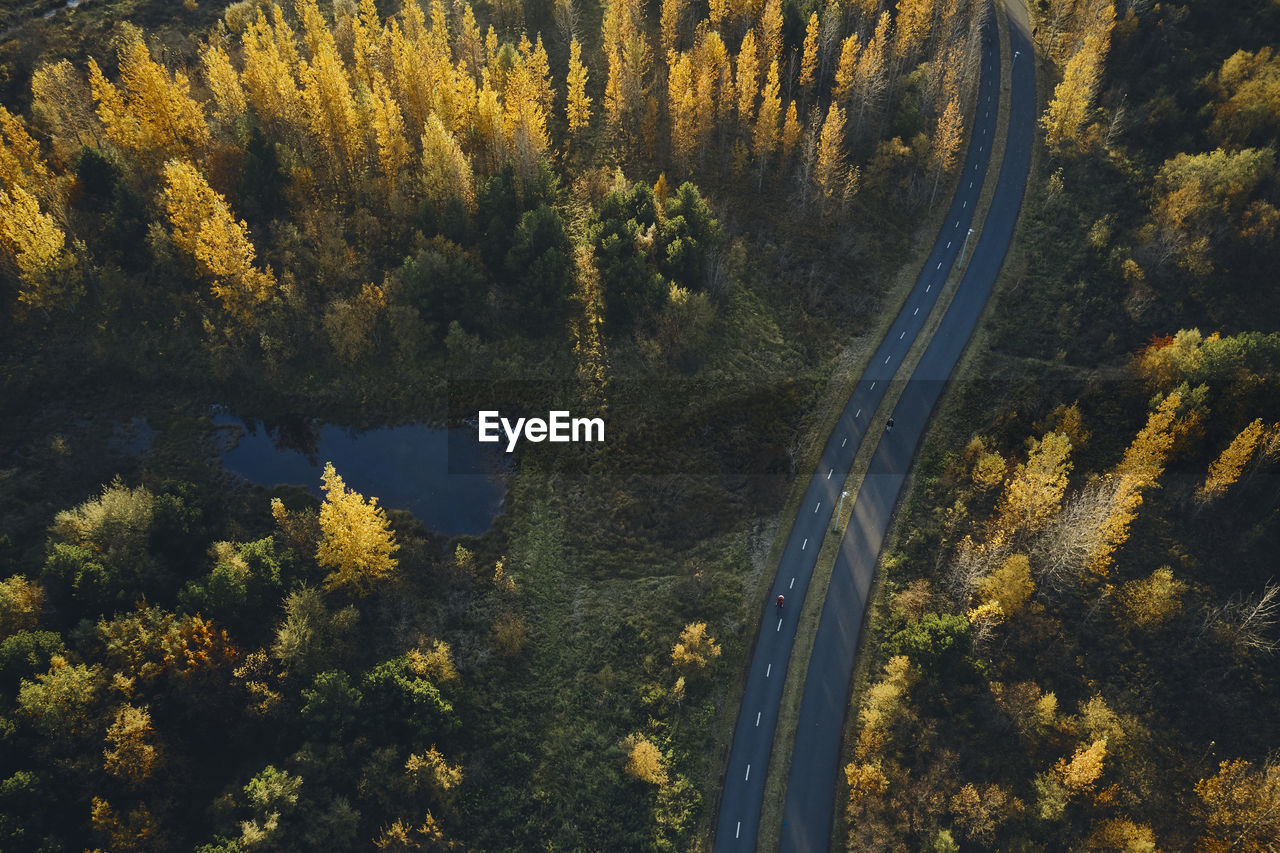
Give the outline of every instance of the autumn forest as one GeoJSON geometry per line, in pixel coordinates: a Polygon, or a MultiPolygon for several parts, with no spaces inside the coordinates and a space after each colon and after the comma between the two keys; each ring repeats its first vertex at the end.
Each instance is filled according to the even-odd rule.
{"type": "MultiPolygon", "coordinates": [[[[92,0],[55,12],[21,0],[0,13],[0,849],[7,851],[710,850],[727,750],[762,603],[798,498],[835,415],[928,253],[966,153],[985,38],[1008,44],[1004,4],[977,0],[269,0],[92,0]],[[504,464],[502,510],[485,533],[446,536],[314,452],[318,427],[459,426],[498,390],[511,407],[568,407],[610,417],[611,440],[568,457],[532,447],[504,464]],[[223,468],[228,410],[315,465],[307,484],[256,484],[223,468]]],[[[1280,304],[1273,287],[1280,219],[1280,7],[1270,0],[1030,0],[1039,102],[1035,152],[1017,237],[980,328],[923,442],[882,556],[846,721],[834,845],[854,851],[1268,851],[1280,844],[1280,576],[1275,569],[1280,431],[1280,304]]]]}

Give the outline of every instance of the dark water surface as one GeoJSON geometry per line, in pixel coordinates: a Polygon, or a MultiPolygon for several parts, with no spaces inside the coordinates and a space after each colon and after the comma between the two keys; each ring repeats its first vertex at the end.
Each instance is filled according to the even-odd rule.
{"type": "Polygon", "coordinates": [[[218,414],[213,421],[228,434],[221,457],[225,469],[267,487],[282,484],[301,485],[320,497],[323,465],[330,461],[350,488],[367,496],[377,496],[382,507],[409,511],[429,529],[447,535],[477,535],[489,529],[502,508],[505,491],[500,458],[485,453],[476,442],[473,431],[462,429],[444,430],[417,424],[360,431],[302,421],[268,428],[227,414],[218,414]]]}

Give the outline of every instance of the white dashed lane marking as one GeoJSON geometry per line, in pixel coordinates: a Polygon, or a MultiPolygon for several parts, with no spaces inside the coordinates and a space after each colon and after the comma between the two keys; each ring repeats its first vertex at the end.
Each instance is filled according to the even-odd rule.
{"type": "Polygon", "coordinates": [[[814,513],[816,514],[820,508],[821,504],[819,501],[818,503],[815,507],[814,513]]]}
{"type": "Polygon", "coordinates": [[[802,551],[806,549],[807,545],[807,538],[805,538],[803,543],[802,544],[802,551]]]}
{"type": "Polygon", "coordinates": [[[900,340],[901,341],[905,336],[905,331],[903,331],[900,335],[899,341],[900,340]]]}
{"type": "Polygon", "coordinates": [[[919,308],[917,307],[913,312],[913,316],[915,316],[918,314],[919,308]]]}
{"type": "Polygon", "coordinates": [[[885,362],[883,363],[887,364],[890,362],[891,356],[886,356],[885,362]]]}
{"type": "Polygon", "coordinates": [[[762,712],[758,712],[757,715],[756,726],[758,727],[760,723],[761,715],[762,712]]]}

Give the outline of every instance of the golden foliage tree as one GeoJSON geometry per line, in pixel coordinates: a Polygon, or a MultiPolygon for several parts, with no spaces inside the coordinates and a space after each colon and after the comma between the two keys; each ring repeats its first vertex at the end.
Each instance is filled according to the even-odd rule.
{"type": "Polygon", "coordinates": [[[245,91],[239,74],[234,67],[227,52],[217,45],[209,44],[201,52],[201,60],[205,81],[213,97],[216,108],[214,114],[217,119],[227,125],[232,125],[246,113],[247,103],[245,91]]]}
{"type": "Polygon", "coordinates": [[[783,26],[782,3],[778,0],[765,0],[764,7],[761,17],[761,33],[764,63],[775,62],[781,64],[784,58],[782,54],[783,42],[782,30],[783,26]]]}
{"type": "Polygon", "coordinates": [[[0,582],[0,641],[18,632],[33,629],[36,625],[44,605],[44,590],[38,583],[28,580],[24,575],[15,575],[0,582]]]}
{"type": "Polygon", "coordinates": [[[667,773],[662,753],[654,743],[641,733],[633,733],[624,739],[622,746],[627,756],[624,771],[628,776],[661,787],[667,783],[667,773]]]}
{"type": "Polygon", "coordinates": [[[52,188],[53,177],[41,155],[39,145],[26,129],[21,121],[0,105],[0,188],[21,186],[38,195],[48,193],[52,188]]]}
{"type": "Polygon", "coordinates": [[[759,68],[758,51],[754,30],[749,28],[743,38],[737,59],[735,81],[737,96],[736,100],[740,125],[745,132],[751,127],[754,119],[756,98],[759,91],[759,68]]]}
{"type": "Polygon", "coordinates": [[[1012,554],[1002,564],[979,582],[978,593],[984,600],[996,602],[1005,615],[1014,615],[1023,609],[1035,590],[1035,585],[1031,577],[1030,563],[1027,557],[1021,554],[1012,554]]]}
{"type": "Polygon", "coordinates": [[[869,110],[872,116],[879,113],[888,82],[887,56],[890,26],[890,16],[887,10],[882,12],[872,36],[859,54],[854,76],[854,90],[858,104],[858,115],[854,126],[861,126],[862,120],[869,110]]]}
{"type": "Polygon", "coordinates": [[[412,150],[407,137],[403,116],[391,90],[381,72],[373,71],[372,90],[369,99],[371,108],[370,123],[376,147],[378,168],[388,190],[394,190],[399,184],[400,175],[410,162],[412,150]]]}
{"type": "Polygon", "coordinates": [[[604,96],[604,105],[610,128],[616,131],[630,128],[639,117],[647,101],[648,93],[644,80],[651,59],[645,33],[643,5],[637,0],[611,0],[606,6],[602,22],[602,52],[607,59],[608,73],[604,96]]]}
{"type": "Polygon", "coordinates": [[[983,491],[987,491],[1004,482],[1007,466],[1005,459],[998,452],[980,449],[974,460],[971,476],[976,487],[983,491]]]}
{"type": "Polygon", "coordinates": [[[189,94],[190,86],[187,77],[180,72],[173,74],[153,60],[139,33],[131,29],[124,43],[118,51],[120,89],[106,79],[95,61],[89,60],[90,85],[100,118],[112,143],[125,150],[146,153],[156,152],[168,156],[191,155],[205,146],[209,137],[209,130],[201,107],[189,94]]]}
{"type": "Polygon", "coordinates": [[[687,4],[687,0],[662,0],[660,13],[661,44],[663,53],[669,55],[677,49],[677,42],[679,38],[681,21],[687,4]]]}
{"type": "Polygon", "coordinates": [[[893,49],[898,63],[908,62],[920,51],[931,32],[936,12],[936,0],[899,0],[896,7],[895,34],[893,49]]]}
{"type": "Polygon", "coordinates": [[[885,665],[882,678],[873,684],[868,690],[859,713],[860,730],[858,744],[858,756],[864,759],[874,754],[884,746],[887,730],[905,703],[907,692],[919,677],[906,655],[898,655],[891,658],[885,665]]]}
{"type": "Polygon", "coordinates": [[[819,57],[819,37],[820,27],[818,15],[815,10],[810,16],[806,28],[806,33],[802,48],[802,54],[799,83],[801,89],[806,95],[811,94],[816,83],[819,57]]]}
{"type": "Polygon", "coordinates": [[[344,61],[338,52],[332,33],[320,14],[316,0],[298,0],[298,10],[304,26],[304,35],[311,53],[310,62],[302,64],[299,75],[302,85],[302,102],[313,139],[330,157],[335,171],[344,171],[350,178],[362,165],[364,151],[361,115],[352,92],[344,61]]]}
{"type": "Polygon", "coordinates": [[[783,124],[781,143],[781,157],[782,169],[786,169],[791,160],[792,155],[803,134],[803,129],[798,117],[796,102],[791,100],[788,105],[783,124]]]}
{"type": "Polygon", "coordinates": [[[1048,433],[1039,441],[1033,443],[1026,462],[1018,464],[1006,485],[998,505],[994,533],[1007,539],[1022,530],[1034,532],[1042,528],[1061,508],[1071,466],[1069,458],[1072,445],[1064,433],[1048,433]]]}
{"type": "Polygon", "coordinates": [[[931,205],[942,176],[954,166],[963,135],[963,119],[957,98],[951,98],[939,119],[931,145],[931,156],[935,171],[935,179],[931,197],[931,205]]]}
{"type": "Polygon", "coordinates": [[[413,787],[426,787],[438,796],[444,795],[460,786],[464,775],[462,766],[449,764],[446,757],[433,745],[422,754],[411,753],[405,764],[405,771],[413,787]]]}
{"type": "Polygon", "coordinates": [[[367,499],[348,488],[331,463],[327,463],[321,476],[326,496],[320,511],[319,520],[322,537],[315,558],[323,566],[332,570],[324,582],[325,590],[344,589],[360,595],[366,595],[373,584],[390,576],[398,566],[394,554],[399,549],[383,509],[377,506],[377,497],[367,499]]]}
{"type": "Polygon", "coordinates": [[[75,259],[67,247],[66,235],[52,215],[41,210],[39,201],[20,185],[11,184],[8,193],[0,189],[0,250],[15,266],[22,283],[18,293],[18,302],[28,307],[47,310],[63,306],[78,288],[73,273],[75,259]]]}
{"type": "Polygon", "coordinates": [[[1256,419],[1241,431],[1210,466],[1206,480],[1197,492],[1196,498],[1202,502],[1207,502],[1222,496],[1238,479],[1244,468],[1252,458],[1263,436],[1264,429],[1261,419],[1256,419]]]}
{"type": "Polygon", "coordinates": [[[223,196],[211,188],[197,168],[188,161],[171,160],[163,167],[166,183],[163,199],[171,226],[175,246],[195,259],[201,272],[213,278],[212,292],[238,323],[249,324],[257,308],[269,299],[276,287],[276,282],[270,270],[261,270],[254,265],[256,251],[249,237],[246,223],[235,219],[223,196]]]}
{"type": "Polygon", "coordinates": [[[32,75],[32,114],[39,124],[49,133],[56,161],[68,165],[85,145],[101,147],[103,129],[94,109],[93,99],[88,85],[68,59],[39,66],[32,75]]]}
{"type": "Polygon", "coordinates": [[[720,657],[721,649],[715,639],[708,634],[706,624],[699,622],[686,625],[682,632],[679,640],[673,647],[671,654],[673,666],[688,677],[704,672],[715,658],[720,657]]]}
{"type": "Polygon", "coordinates": [[[589,126],[591,99],[585,92],[588,78],[587,67],[581,62],[581,46],[575,38],[570,44],[570,49],[567,84],[566,114],[570,135],[578,134],[589,126]]]}
{"type": "Polygon", "coordinates": [[[286,21],[279,6],[271,4],[272,20],[268,20],[264,11],[260,9],[257,18],[242,35],[241,48],[243,63],[242,80],[248,100],[257,115],[278,132],[290,136],[300,131],[304,123],[304,111],[301,92],[297,78],[301,60],[298,54],[296,36],[286,21]]]}
{"type": "Polygon", "coordinates": [[[470,160],[458,142],[433,112],[428,118],[422,138],[422,186],[425,199],[442,211],[456,198],[467,211],[474,210],[476,201],[473,175],[470,160]]]}
{"type": "Polygon", "coordinates": [[[160,754],[154,742],[155,735],[148,709],[127,704],[118,707],[113,720],[106,733],[107,746],[103,756],[104,768],[107,773],[124,781],[132,788],[138,788],[153,774],[159,764],[160,754]]]}
{"type": "Polygon", "coordinates": [[[1216,775],[1196,782],[1195,792],[1200,802],[1202,833],[1197,842],[1197,851],[1211,853],[1270,853],[1280,841],[1280,765],[1270,764],[1256,770],[1249,761],[1236,759],[1221,762],[1216,775]]]}
{"type": "Polygon", "coordinates": [[[1181,608],[1181,600],[1189,585],[1176,579],[1168,566],[1154,570],[1150,576],[1123,584],[1116,595],[1125,618],[1142,628],[1156,627],[1178,613],[1181,608]]]}
{"type": "Polygon", "coordinates": [[[1080,133],[1088,118],[1100,81],[1110,41],[1110,31],[1115,18],[1114,5],[1108,4],[1099,25],[1089,34],[1065,67],[1062,80],[1057,86],[1041,121],[1047,143],[1053,150],[1061,149],[1066,143],[1081,143],[1080,133]]]}
{"type": "Polygon", "coordinates": [[[833,101],[830,105],[819,134],[816,159],[812,175],[812,179],[822,201],[828,203],[835,199],[847,196],[851,186],[851,175],[847,163],[845,151],[845,130],[846,118],[845,111],[833,101]]]}
{"type": "Polygon", "coordinates": [[[832,90],[832,102],[843,106],[849,98],[853,90],[860,48],[859,34],[853,33],[842,42],[839,59],[837,65],[832,90]]]}
{"type": "Polygon", "coordinates": [[[1054,773],[1060,783],[1069,790],[1078,791],[1092,788],[1101,775],[1104,769],[1107,742],[1106,738],[1101,738],[1086,746],[1080,746],[1069,760],[1062,758],[1055,764],[1054,773]]]}
{"type": "Polygon", "coordinates": [[[1156,839],[1151,827],[1145,824],[1138,824],[1125,817],[1108,819],[1102,822],[1088,839],[1088,850],[1092,853],[1157,853],[1156,839]]]}
{"type": "Polygon", "coordinates": [[[770,64],[762,93],[756,122],[753,142],[754,152],[759,165],[762,186],[764,170],[775,154],[779,143],[779,123],[781,116],[781,104],[778,71],[778,64],[775,59],[770,64]]]}
{"type": "Polygon", "coordinates": [[[689,54],[679,54],[671,64],[668,77],[668,113],[670,117],[671,137],[671,153],[674,161],[687,167],[690,163],[697,145],[697,125],[696,82],[693,78],[693,61],[689,54]]]}
{"type": "Polygon", "coordinates": [[[1166,397],[1148,419],[1127,449],[1121,461],[1109,476],[1114,487],[1110,499],[1107,515],[1097,527],[1097,537],[1087,561],[1087,567],[1098,575],[1105,575],[1111,566],[1114,552],[1127,540],[1129,528],[1142,502],[1142,492],[1156,484],[1164,468],[1165,459],[1173,443],[1173,429],[1175,416],[1182,401],[1181,395],[1175,392],[1166,397]]]}

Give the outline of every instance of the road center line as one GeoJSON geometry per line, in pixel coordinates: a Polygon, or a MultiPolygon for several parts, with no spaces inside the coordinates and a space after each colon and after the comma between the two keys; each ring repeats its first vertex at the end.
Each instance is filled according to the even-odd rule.
{"type": "Polygon", "coordinates": [[[940,270],[942,266],[942,264],[940,261],[937,265],[936,269],[940,270]]]}
{"type": "Polygon", "coordinates": [[[843,448],[847,443],[847,438],[845,438],[842,442],[841,448],[842,447],[843,448]]]}
{"type": "Polygon", "coordinates": [[[789,589],[793,588],[795,579],[794,576],[791,580],[789,585],[789,589]]]}
{"type": "Polygon", "coordinates": [[[762,712],[758,711],[757,715],[756,726],[758,727],[760,723],[761,715],[762,712]]]}
{"type": "Polygon", "coordinates": [[[802,544],[802,552],[807,546],[807,538],[805,538],[803,543],[802,544]]]}
{"type": "Polygon", "coordinates": [[[856,413],[855,415],[855,419],[860,416],[861,410],[861,408],[859,408],[856,413]]]}
{"type": "Polygon", "coordinates": [[[750,768],[751,764],[748,764],[746,768],[746,773],[744,779],[744,781],[749,781],[750,768]]]}
{"type": "Polygon", "coordinates": [[[814,513],[816,514],[820,508],[821,504],[819,501],[815,507],[814,513]]]}
{"type": "Polygon", "coordinates": [[[737,828],[735,832],[735,839],[740,838],[741,821],[737,821],[737,828]]]}
{"type": "Polygon", "coordinates": [[[870,390],[874,390],[875,387],[877,383],[875,382],[873,382],[870,387],[870,390]]]}
{"type": "Polygon", "coordinates": [[[913,316],[915,316],[918,314],[919,308],[917,307],[913,312],[913,316]]]}
{"type": "Polygon", "coordinates": [[[770,677],[771,671],[771,663],[767,665],[766,677],[770,677]]]}
{"type": "Polygon", "coordinates": [[[926,288],[926,292],[929,292],[931,289],[931,285],[928,285],[926,288]]]}
{"type": "Polygon", "coordinates": [[[834,469],[830,469],[829,472],[827,479],[829,480],[831,477],[834,469]]]}
{"type": "Polygon", "coordinates": [[[946,248],[948,249],[951,247],[952,243],[952,241],[948,241],[946,248]]]}
{"type": "Polygon", "coordinates": [[[778,623],[778,624],[775,630],[779,632],[781,627],[783,619],[779,618],[778,623]]]}
{"type": "Polygon", "coordinates": [[[967,208],[967,200],[962,203],[962,209],[967,208]]]}
{"type": "Polygon", "coordinates": [[[902,340],[905,336],[905,331],[903,331],[900,335],[900,340],[902,340]]]}
{"type": "Polygon", "coordinates": [[[883,363],[887,364],[890,362],[891,356],[886,356],[885,362],[883,363]]]}

